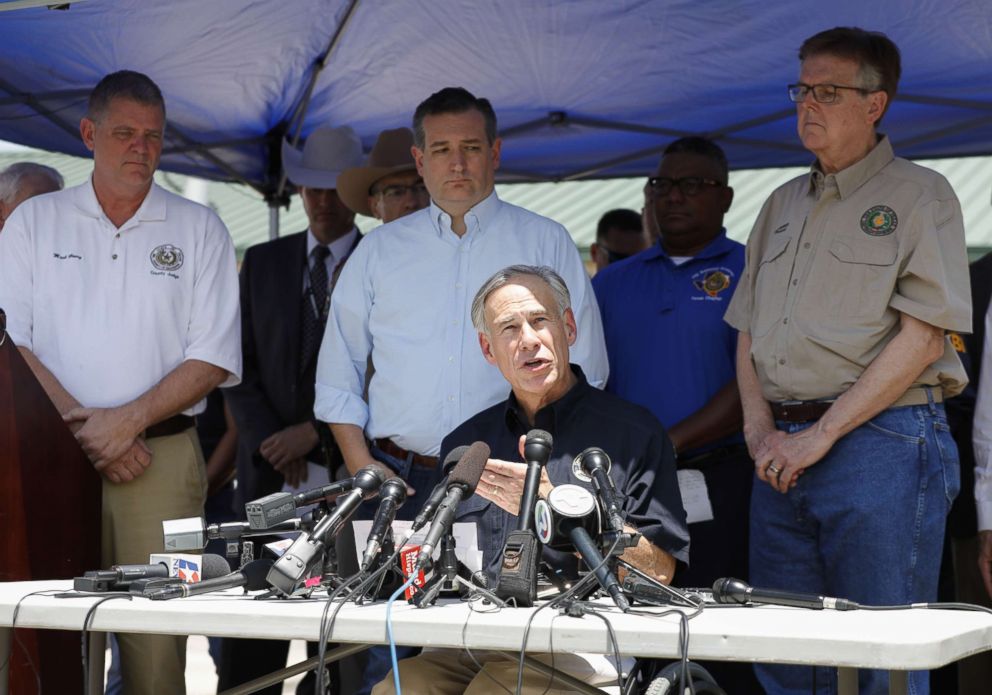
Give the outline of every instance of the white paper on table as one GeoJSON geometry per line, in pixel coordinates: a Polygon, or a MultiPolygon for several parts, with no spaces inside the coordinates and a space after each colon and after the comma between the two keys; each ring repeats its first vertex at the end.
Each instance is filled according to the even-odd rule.
{"type": "MultiPolygon", "coordinates": [[[[456,522],[453,527],[453,534],[455,541],[455,553],[457,558],[472,572],[482,571],[482,552],[478,549],[477,530],[475,523],[456,522]]],[[[356,520],[352,522],[357,557],[361,558],[365,552],[368,536],[371,531],[372,520],[356,520]]],[[[406,535],[412,526],[412,521],[395,520],[392,524],[394,538],[399,538],[401,534],[406,535]]],[[[407,545],[419,545],[425,537],[429,528],[429,524],[413,535],[407,545]]],[[[438,559],[440,552],[440,547],[434,549],[433,558],[438,559]]]]}
{"type": "Polygon", "coordinates": [[[701,471],[690,469],[677,470],[678,481],[683,503],[687,516],[687,524],[712,520],[714,516],[704,476],[701,471]]]}

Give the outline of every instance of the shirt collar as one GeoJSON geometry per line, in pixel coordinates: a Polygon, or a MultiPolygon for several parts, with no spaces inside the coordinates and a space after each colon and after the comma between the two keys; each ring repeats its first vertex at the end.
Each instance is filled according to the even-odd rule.
{"type": "MultiPolygon", "coordinates": [[[[349,232],[329,244],[330,257],[335,265],[339,263],[341,259],[345,258],[354,243],[358,233],[357,227],[353,227],[349,232]]],[[[320,243],[316,238],[312,231],[308,227],[307,234],[307,258],[311,259],[313,251],[320,243]]]]}
{"type": "MultiPolygon", "coordinates": [[[[151,187],[135,214],[120,228],[123,229],[133,223],[144,221],[166,220],[167,200],[165,192],[158,184],[152,181],[151,187]]],[[[74,205],[83,213],[93,218],[107,217],[97,198],[94,188],[93,188],[92,173],[85,183],[75,188],[74,205]]]]}
{"type": "MultiPolygon", "coordinates": [[[[720,232],[705,247],[692,257],[693,260],[713,258],[724,255],[729,252],[734,248],[734,242],[727,238],[725,228],[721,228],[720,232]]],[[[667,253],[659,240],[649,249],[643,253],[645,260],[670,259],[672,254],[667,253]]]]}
{"type": "MultiPolygon", "coordinates": [[[[559,399],[541,408],[535,415],[534,427],[547,430],[553,435],[557,429],[558,423],[564,420],[591,387],[580,367],[576,364],[570,364],[570,368],[577,379],[576,383],[559,399]]],[[[512,391],[506,402],[505,420],[508,427],[514,434],[521,429],[526,430],[531,428],[524,410],[520,405],[512,391]]]]}
{"type": "MultiPolygon", "coordinates": [[[[478,229],[480,234],[485,232],[490,222],[497,214],[502,204],[494,188],[488,197],[478,203],[465,213],[466,234],[472,234],[474,229],[478,229]]],[[[432,198],[429,208],[431,221],[436,233],[441,236],[446,232],[451,232],[451,216],[437,205],[432,198]]]]}
{"type": "Polygon", "coordinates": [[[852,194],[873,177],[894,159],[894,152],[887,136],[881,133],[874,148],[864,157],[850,166],[835,174],[829,175],[824,173],[818,161],[814,162],[811,167],[810,180],[810,193],[818,197],[832,180],[837,189],[839,197],[843,200],[852,194]]]}

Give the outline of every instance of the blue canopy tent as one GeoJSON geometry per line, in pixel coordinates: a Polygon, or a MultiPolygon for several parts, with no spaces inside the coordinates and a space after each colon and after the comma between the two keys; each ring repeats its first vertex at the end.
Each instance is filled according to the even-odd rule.
{"type": "Polygon", "coordinates": [[[103,74],[126,67],[147,73],[163,88],[169,110],[163,169],[214,179],[247,182],[276,206],[287,199],[278,151],[281,138],[302,139],[320,125],[350,124],[370,149],[379,130],[409,123],[414,106],[431,92],[448,85],[462,85],[494,102],[504,143],[501,181],[557,181],[642,174],[654,167],[659,153],[674,137],[698,132],[719,139],[735,169],[807,164],[811,158],[798,141],[785,86],[798,76],[797,49],[805,37],[831,26],[854,25],[885,31],[903,50],[903,77],[900,93],[883,124],[900,155],[915,158],[992,154],[992,3],[987,0],[838,0],[828,3],[745,0],[508,0],[487,4],[472,0],[168,0],[87,0],[55,12],[31,0],[1,1],[0,30],[0,139],[64,153],[86,155],[77,132],[87,93],[103,74]]]}

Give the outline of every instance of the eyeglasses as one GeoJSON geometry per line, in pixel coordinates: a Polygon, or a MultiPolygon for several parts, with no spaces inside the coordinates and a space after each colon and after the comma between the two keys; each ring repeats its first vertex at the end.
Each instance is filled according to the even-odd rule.
{"type": "Polygon", "coordinates": [[[375,193],[380,194],[385,198],[389,200],[398,200],[406,196],[408,192],[419,198],[427,196],[428,192],[425,185],[422,181],[409,185],[398,185],[400,184],[388,185],[375,193]]]}
{"type": "Polygon", "coordinates": [[[877,90],[870,90],[858,87],[829,84],[825,83],[813,85],[809,85],[804,83],[788,84],[788,93],[791,101],[797,103],[802,103],[805,99],[808,93],[812,92],[814,100],[819,103],[827,104],[835,101],[837,97],[837,90],[844,89],[856,91],[865,95],[877,90]]]}
{"type": "Polygon", "coordinates": [[[684,196],[694,196],[700,193],[704,186],[711,187],[721,187],[725,184],[715,180],[697,177],[686,177],[675,179],[664,177],[650,177],[648,180],[648,189],[651,194],[658,196],[664,196],[669,194],[674,186],[677,186],[684,196]]]}

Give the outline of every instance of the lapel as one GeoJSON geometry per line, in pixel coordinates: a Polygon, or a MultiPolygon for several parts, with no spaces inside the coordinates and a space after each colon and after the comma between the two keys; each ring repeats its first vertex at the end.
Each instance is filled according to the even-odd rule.
{"type": "MultiPolygon", "coordinates": [[[[292,243],[286,243],[285,253],[280,255],[273,266],[273,271],[278,283],[274,297],[278,297],[279,309],[287,322],[287,347],[289,372],[286,376],[294,382],[300,370],[301,331],[303,302],[303,287],[307,258],[307,235],[305,231],[295,236],[292,243]]],[[[279,317],[273,317],[277,322],[279,317]]]]}

